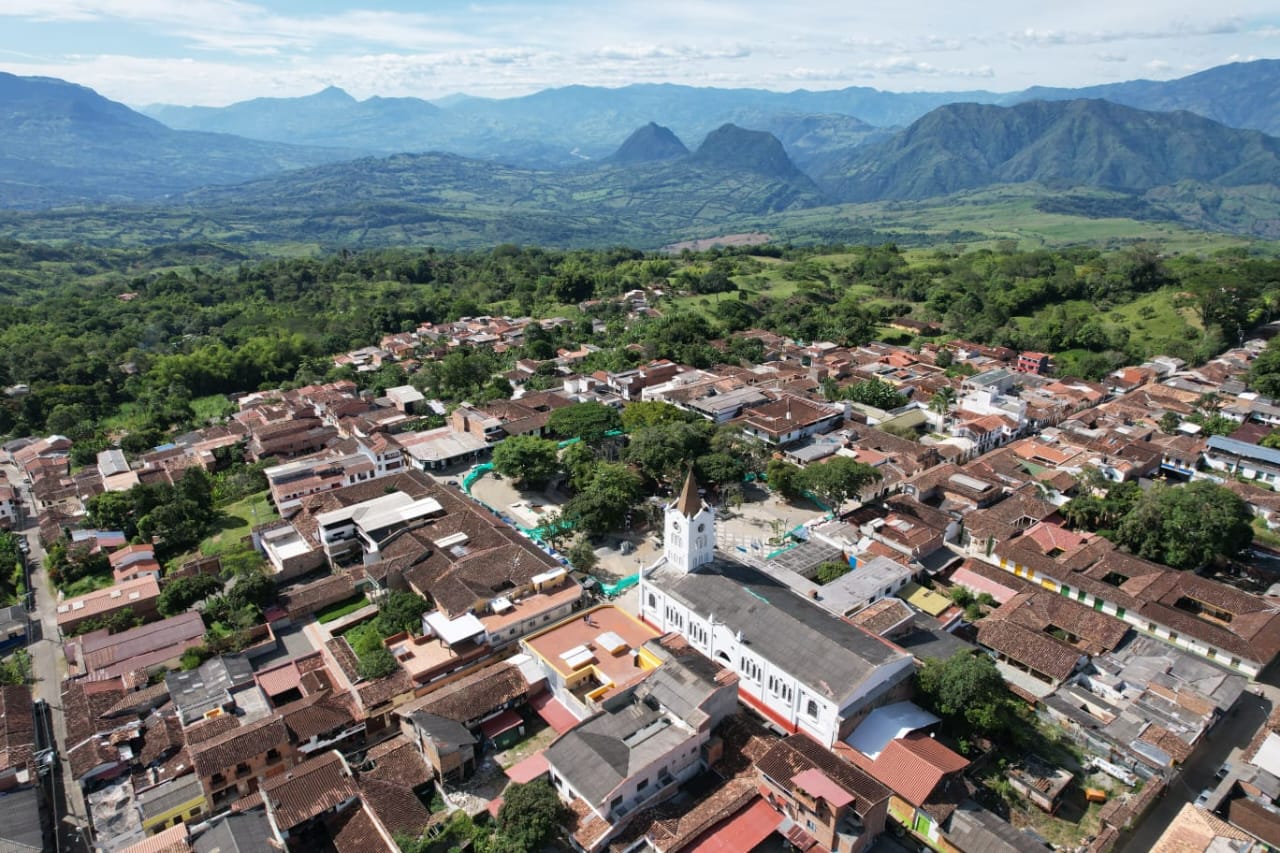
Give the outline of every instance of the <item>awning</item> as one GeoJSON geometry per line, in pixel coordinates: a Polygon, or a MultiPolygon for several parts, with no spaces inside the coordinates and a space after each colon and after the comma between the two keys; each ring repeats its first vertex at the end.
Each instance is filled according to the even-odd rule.
{"type": "Polygon", "coordinates": [[[771,835],[784,819],[764,799],[755,799],[751,805],[741,810],[731,817],[720,822],[695,840],[693,844],[685,849],[685,853],[740,853],[751,850],[771,835]]]}
{"type": "Polygon", "coordinates": [[[559,735],[576,726],[580,722],[568,709],[548,692],[544,692],[530,700],[530,704],[537,712],[559,735]]]}
{"type": "Polygon", "coordinates": [[[506,774],[514,783],[523,784],[540,777],[549,771],[549,765],[543,752],[540,751],[524,759],[506,770],[506,774]]]}
{"type": "Polygon", "coordinates": [[[518,727],[524,723],[523,718],[513,710],[506,710],[496,716],[483,722],[481,726],[482,734],[491,740],[495,739],[504,733],[518,727]]]}

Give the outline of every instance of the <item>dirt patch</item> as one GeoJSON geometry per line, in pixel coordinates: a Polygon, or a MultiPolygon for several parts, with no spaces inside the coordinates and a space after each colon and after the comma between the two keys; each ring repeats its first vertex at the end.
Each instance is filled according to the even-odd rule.
{"type": "Polygon", "coordinates": [[[687,249],[694,251],[703,251],[718,246],[748,246],[764,244],[771,240],[771,235],[761,232],[745,232],[714,237],[682,241],[664,246],[662,250],[671,253],[677,253],[687,249]]]}

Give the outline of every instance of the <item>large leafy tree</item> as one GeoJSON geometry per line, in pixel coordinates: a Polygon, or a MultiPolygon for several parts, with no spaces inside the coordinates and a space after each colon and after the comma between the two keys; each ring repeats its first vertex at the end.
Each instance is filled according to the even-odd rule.
{"type": "Polygon", "coordinates": [[[614,463],[600,463],[594,469],[581,490],[564,505],[562,515],[574,524],[575,528],[591,537],[619,528],[624,521],[627,511],[638,504],[642,497],[642,478],[625,465],[614,463]]]}
{"type": "Polygon", "coordinates": [[[608,433],[622,429],[622,420],[618,411],[609,406],[595,402],[583,402],[553,410],[548,420],[548,429],[553,433],[564,438],[579,438],[590,444],[597,444],[604,440],[608,433]]]}
{"type": "Polygon", "coordinates": [[[1253,539],[1252,515],[1248,505],[1230,490],[1207,481],[1197,481],[1183,486],[1156,486],[1146,492],[1124,518],[1116,533],[1116,541],[1140,556],[1179,569],[1196,569],[1220,560],[1239,557],[1253,539]]]}
{"type": "Polygon", "coordinates": [[[711,434],[715,428],[708,422],[701,420],[694,423],[677,422],[642,428],[631,435],[629,443],[624,453],[624,459],[635,465],[648,477],[659,482],[673,482],[696,459],[709,451],[711,434]]]}
{"type": "Polygon", "coordinates": [[[837,456],[823,463],[810,465],[802,470],[797,478],[802,489],[809,491],[838,515],[844,503],[857,496],[869,485],[882,479],[880,473],[870,466],[845,456],[837,456]]]}
{"type": "Polygon", "coordinates": [[[557,442],[530,435],[508,437],[494,448],[492,459],[495,470],[517,482],[521,487],[540,488],[555,476],[560,469],[557,442]]]}
{"type": "Polygon", "coordinates": [[[898,408],[908,403],[908,398],[896,390],[892,385],[878,379],[873,378],[848,387],[844,395],[849,400],[884,410],[889,410],[898,408]]]}
{"type": "Polygon", "coordinates": [[[919,696],[924,705],[957,729],[988,735],[995,734],[1006,728],[1015,713],[1002,677],[989,655],[958,651],[948,659],[928,659],[916,675],[919,696]]]}
{"type": "Polygon", "coordinates": [[[498,814],[499,836],[502,840],[501,849],[526,853],[542,850],[544,846],[552,837],[566,816],[566,810],[552,786],[546,780],[537,780],[523,784],[513,784],[506,789],[503,796],[503,804],[498,814]]]}
{"type": "Polygon", "coordinates": [[[697,416],[666,402],[658,401],[638,401],[627,404],[621,414],[621,423],[629,433],[645,427],[659,426],[671,423],[685,423],[697,420],[697,416]]]}

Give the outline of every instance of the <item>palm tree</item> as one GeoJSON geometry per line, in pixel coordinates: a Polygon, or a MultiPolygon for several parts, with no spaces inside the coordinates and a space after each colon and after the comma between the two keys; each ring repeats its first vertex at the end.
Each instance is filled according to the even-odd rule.
{"type": "Polygon", "coordinates": [[[936,392],[930,400],[929,409],[939,415],[943,426],[944,426],[948,415],[955,402],[957,394],[954,388],[950,386],[944,386],[936,392]]]}

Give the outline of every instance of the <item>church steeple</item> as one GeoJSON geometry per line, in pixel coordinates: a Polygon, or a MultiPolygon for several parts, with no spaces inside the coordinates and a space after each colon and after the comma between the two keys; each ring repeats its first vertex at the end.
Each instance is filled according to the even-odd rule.
{"type": "Polygon", "coordinates": [[[692,465],[688,473],[681,493],[675,505],[676,510],[680,512],[685,518],[693,518],[702,508],[703,502],[698,492],[698,488],[692,465]]]}
{"type": "Polygon", "coordinates": [[[680,568],[685,572],[690,572],[714,560],[715,536],[715,514],[713,509],[701,498],[694,473],[691,467],[680,494],[676,500],[667,505],[664,530],[664,551],[667,562],[680,568]]]}

